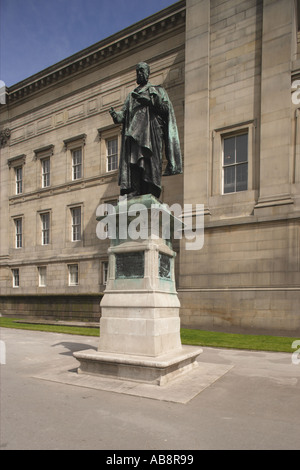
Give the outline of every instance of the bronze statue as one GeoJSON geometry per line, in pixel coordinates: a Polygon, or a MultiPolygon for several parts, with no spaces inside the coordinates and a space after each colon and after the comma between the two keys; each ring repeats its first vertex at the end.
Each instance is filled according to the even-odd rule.
{"type": "Polygon", "coordinates": [[[121,196],[126,194],[130,197],[145,194],[151,194],[159,198],[161,191],[162,155],[164,145],[167,164],[164,176],[182,173],[182,161],[176,121],[173,107],[167,93],[162,86],[154,86],[148,81],[150,70],[149,65],[141,61],[136,68],[138,86],[127,97],[121,111],[117,112],[112,108],[109,110],[115,124],[123,124],[122,139],[119,168],[119,183],[121,196]]]}

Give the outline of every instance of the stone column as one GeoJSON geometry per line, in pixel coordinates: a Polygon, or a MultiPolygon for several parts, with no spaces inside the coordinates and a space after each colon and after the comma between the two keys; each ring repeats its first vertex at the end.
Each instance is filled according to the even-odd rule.
{"type": "Polygon", "coordinates": [[[210,0],[186,0],[186,47],[185,70],[185,117],[184,156],[185,160],[184,171],[184,203],[195,204],[195,203],[204,204],[205,208],[208,206],[208,197],[209,149],[209,50],[210,0]]]}

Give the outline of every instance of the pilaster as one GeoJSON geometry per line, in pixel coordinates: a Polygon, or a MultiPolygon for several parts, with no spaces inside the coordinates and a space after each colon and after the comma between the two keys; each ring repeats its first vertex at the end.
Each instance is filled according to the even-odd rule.
{"type": "Polygon", "coordinates": [[[199,203],[204,204],[207,208],[208,192],[208,180],[207,176],[209,168],[209,38],[210,16],[210,0],[187,0],[186,5],[186,48],[185,71],[185,135],[184,140],[185,146],[184,153],[185,157],[184,180],[184,203],[199,203]]]}
{"type": "Polygon", "coordinates": [[[290,195],[291,191],[290,185],[292,181],[291,140],[291,69],[293,18],[293,0],[264,0],[263,5],[262,65],[261,78],[261,124],[260,169],[259,199],[255,209],[270,210],[276,206],[276,211],[289,210],[293,201],[290,195]]]}

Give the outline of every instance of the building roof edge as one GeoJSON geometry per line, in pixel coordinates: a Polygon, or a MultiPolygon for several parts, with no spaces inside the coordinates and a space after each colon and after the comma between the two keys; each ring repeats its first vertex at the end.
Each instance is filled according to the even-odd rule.
{"type": "Polygon", "coordinates": [[[143,37],[149,29],[154,33],[159,26],[164,27],[166,21],[176,24],[179,17],[183,18],[185,15],[185,0],[180,1],[112,35],[60,61],[50,66],[7,88],[7,93],[8,101],[12,102],[41,88],[70,74],[75,71],[85,68],[90,65],[95,65],[95,62],[109,54],[120,51],[124,46],[128,47],[138,40],[138,36],[143,37]]]}

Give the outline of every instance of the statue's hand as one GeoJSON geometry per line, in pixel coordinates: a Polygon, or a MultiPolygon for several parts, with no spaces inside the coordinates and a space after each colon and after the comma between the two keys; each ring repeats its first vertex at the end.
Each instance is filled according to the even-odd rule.
{"type": "Polygon", "coordinates": [[[116,122],[117,116],[117,114],[113,107],[112,106],[109,110],[109,112],[114,122],[116,122]]]}

